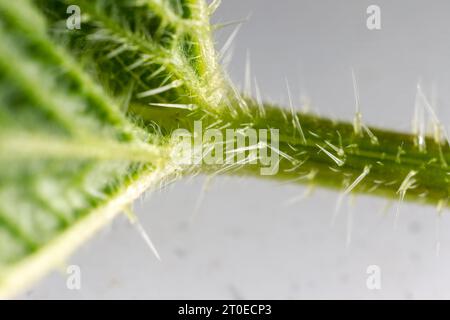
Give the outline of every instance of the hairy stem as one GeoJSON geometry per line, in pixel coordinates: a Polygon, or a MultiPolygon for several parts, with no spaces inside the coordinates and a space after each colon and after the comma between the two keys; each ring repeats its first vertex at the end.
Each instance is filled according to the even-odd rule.
{"type": "MultiPolygon", "coordinates": [[[[279,129],[279,146],[278,150],[280,162],[276,174],[264,176],[270,179],[283,180],[343,190],[346,194],[352,192],[373,194],[390,198],[415,201],[443,206],[447,206],[450,188],[449,175],[450,150],[447,142],[437,143],[433,138],[426,138],[426,151],[420,150],[416,143],[417,139],[415,135],[366,127],[364,134],[355,134],[354,124],[335,121],[309,114],[292,113],[272,105],[264,105],[264,115],[256,103],[248,101],[248,109],[234,116],[224,113],[216,127],[227,127],[221,129],[225,137],[227,129],[279,129]]],[[[193,121],[202,119],[204,129],[218,120],[198,113],[189,113],[180,110],[170,111],[134,105],[131,110],[144,118],[158,123],[162,132],[168,135],[175,129],[181,127],[193,130],[193,121]]],[[[210,166],[203,164],[199,167],[201,171],[212,174],[218,171],[239,174],[259,176],[261,164],[239,163],[235,161],[234,165],[210,166]]],[[[250,150],[245,150],[247,157],[250,150]]]]}

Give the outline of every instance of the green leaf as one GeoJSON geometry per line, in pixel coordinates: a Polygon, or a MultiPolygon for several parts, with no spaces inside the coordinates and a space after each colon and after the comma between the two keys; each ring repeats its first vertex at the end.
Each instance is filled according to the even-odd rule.
{"type": "Polygon", "coordinates": [[[160,186],[177,169],[168,163],[166,146],[158,137],[147,133],[127,118],[121,109],[83,70],[67,51],[57,46],[48,38],[46,22],[29,1],[10,2],[1,0],[0,8],[0,102],[0,297],[11,296],[53,268],[61,264],[72,251],[148,188],[160,186]]]}

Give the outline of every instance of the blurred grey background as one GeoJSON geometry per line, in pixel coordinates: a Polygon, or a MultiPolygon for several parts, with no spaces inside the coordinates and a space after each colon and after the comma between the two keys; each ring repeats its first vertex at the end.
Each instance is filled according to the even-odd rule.
{"type": "MultiPolygon", "coordinates": [[[[147,196],[135,204],[140,220],[156,245],[162,258],[161,262],[155,258],[133,226],[122,216],[77,252],[68,263],[81,266],[82,290],[67,290],[65,271],[53,273],[21,297],[31,299],[61,298],[66,299],[92,298],[157,299],[247,299],[344,298],[379,299],[450,298],[450,241],[448,212],[439,218],[434,208],[403,203],[397,229],[393,229],[393,218],[397,203],[376,198],[357,196],[352,207],[344,204],[334,226],[330,224],[339,193],[318,189],[301,201],[297,201],[308,188],[257,180],[225,177],[214,179],[208,187],[196,218],[191,220],[206,177],[198,176],[147,196]],[[366,285],[369,265],[379,266],[381,273],[381,290],[369,290],[366,285]],[[438,256],[436,247],[439,242],[441,248],[438,256]]],[[[436,87],[439,115],[445,124],[449,124],[450,81],[450,2],[446,0],[421,1],[403,0],[308,0],[224,0],[213,20],[220,23],[249,18],[241,27],[233,43],[234,55],[228,69],[234,82],[243,84],[246,54],[250,52],[252,73],[257,79],[264,97],[286,104],[287,100],[285,77],[288,81],[299,106],[300,97],[309,97],[314,110],[324,115],[349,120],[353,118],[354,106],[351,67],[355,69],[360,89],[363,117],[367,124],[409,131],[413,112],[416,85],[419,79],[428,94],[436,87]],[[381,7],[381,30],[371,31],[366,28],[366,8],[373,3],[381,7]]],[[[217,32],[218,49],[224,44],[236,26],[231,26],[217,32]]]]}

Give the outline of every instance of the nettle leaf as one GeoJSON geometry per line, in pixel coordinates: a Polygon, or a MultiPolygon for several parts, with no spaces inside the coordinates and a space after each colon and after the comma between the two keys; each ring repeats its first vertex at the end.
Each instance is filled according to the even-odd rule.
{"type": "MultiPolygon", "coordinates": [[[[204,0],[125,0],[121,1],[59,0],[0,1],[0,297],[14,295],[60,264],[82,243],[147,189],[155,188],[184,175],[197,173],[249,175],[341,190],[340,199],[352,193],[367,193],[401,201],[416,201],[447,208],[450,189],[450,151],[447,132],[432,112],[434,134],[429,137],[421,130],[408,134],[367,127],[357,109],[353,124],[295,111],[291,100],[290,111],[264,102],[256,86],[254,96],[249,92],[242,93],[231,83],[218,62],[224,53],[215,51],[209,17],[220,1],[214,1],[208,6],[204,0]],[[179,143],[171,138],[176,129],[182,129],[196,139],[204,138],[196,125],[213,130],[216,137],[226,137],[231,132],[231,138],[202,141],[194,161],[181,164],[179,160],[187,160],[178,154],[179,143]],[[263,151],[271,157],[272,174],[261,175],[263,151]],[[209,163],[203,160],[221,150],[227,160],[209,163]],[[248,132],[267,132],[271,132],[253,141],[248,132]],[[79,13],[79,28],[67,19],[79,13]]],[[[423,126],[423,119],[416,121],[417,128],[423,126]]]]}
{"type": "Polygon", "coordinates": [[[81,243],[97,229],[107,222],[149,187],[157,187],[177,169],[168,164],[166,147],[159,137],[149,134],[127,119],[120,107],[89,77],[67,51],[50,40],[47,34],[47,22],[29,1],[0,1],[0,102],[0,296],[9,296],[44,274],[48,269],[58,266],[81,243]]]}
{"type": "Polygon", "coordinates": [[[67,43],[71,50],[78,58],[88,62],[104,86],[116,96],[132,90],[131,99],[143,104],[168,102],[182,106],[199,107],[212,110],[217,109],[225,94],[225,84],[222,71],[217,62],[216,55],[211,37],[211,27],[209,23],[209,10],[206,2],[195,0],[177,0],[165,1],[151,0],[139,1],[135,0],[121,1],[92,1],[86,0],[62,1],[37,1],[52,23],[52,34],[54,38],[67,43]],[[67,30],[66,25],[66,9],[69,4],[78,6],[82,15],[82,27],[78,30],[67,30]]]}

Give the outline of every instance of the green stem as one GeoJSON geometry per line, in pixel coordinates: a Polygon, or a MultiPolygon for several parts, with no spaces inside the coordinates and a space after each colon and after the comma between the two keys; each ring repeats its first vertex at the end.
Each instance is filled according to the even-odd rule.
{"type": "Polygon", "coordinates": [[[279,145],[280,157],[279,169],[275,175],[261,176],[259,164],[248,164],[232,166],[209,166],[204,164],[200,166],[201,171],[210,174],[217,172],[225,172],[234,174],[258,176],[275,180],[309,184],[342,190],[346,193],[366,193],[396,199],[422,202],[446,207],[450,189],[449,176],[450,150],[447,142],[438,144],[431,138],[425,139],[426,151],[418,150],[416,135],[372,128],[368,128],[363,134],[355,134],[353,123],[339,122],[309,114],[292,113],[272,105],[265,105],[262,116],[256,103],[248,101],[248,111],[240,111],[237,116],[225,113],[220,116],[218,125],[217,118],[207,116],[201,112],[189,113],[183,110],[164,110],[137,105],[132,106],[131,111],[144,119],[154,121],[165,135],[169,135],[175,128],[185,128],[193,131],[193,121],[202,119],[203,129],[215,122],[217,128],[225,126],[222,130],[224,137],[226,129],[241,129],[245,128],[262,129],[279,129],[279,145]]]}

